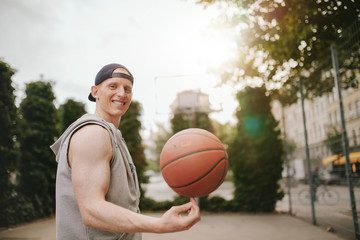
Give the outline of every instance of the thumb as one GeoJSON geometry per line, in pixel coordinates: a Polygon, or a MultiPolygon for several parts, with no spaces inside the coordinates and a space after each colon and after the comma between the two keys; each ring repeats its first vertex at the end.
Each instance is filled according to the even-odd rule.
{"type": "Polygon", "coordinates": [[[188,202],[188,203],[180,205],[174,207],[174,210],[179,213],[186,212],[192,208],[193,207],[193,203],[192,202],[188,202]]]}

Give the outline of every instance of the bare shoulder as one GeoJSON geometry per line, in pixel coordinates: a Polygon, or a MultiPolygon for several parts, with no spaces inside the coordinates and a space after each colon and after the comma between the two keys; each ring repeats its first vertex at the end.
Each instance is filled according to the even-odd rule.
{"type": "Polygon", "coordinates": [[[73,134],[72,139],[72,141],[76,141],[78,139],[82,141],[89,142],[96,142],[103,141],[107,139],[110,139],[110,136],[107,130],[101,126],[96,124],[90,124],[81,128],[73,134]]]}
{"type": "Polygon", "coordinates": [[[109,133],[106,129],[99,125],[94,124],[90,124],[81,128],[73,134],[70,141],[69,152],[69,160],[70,166],[73,159],[83,159],[90,160],[93,158],[99,159],[99,158],[110,161],[112,154],[112,146],[110,137],[109,133]]]}

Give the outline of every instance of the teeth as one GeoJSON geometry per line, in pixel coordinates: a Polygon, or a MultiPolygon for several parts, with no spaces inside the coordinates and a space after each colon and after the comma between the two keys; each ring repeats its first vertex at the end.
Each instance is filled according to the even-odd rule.
{"type": "Polygon", "coordinates": [[[112,102],[118,105],[125,105],[126,103],[127,102],[122,102],[114,101],[112,102]]]}
{"type": "Polygon", "coordinates": [[[117,105],[125,106],[127,102],[128,101],[122,100],[112,100],[113,103],[117,105]]]}

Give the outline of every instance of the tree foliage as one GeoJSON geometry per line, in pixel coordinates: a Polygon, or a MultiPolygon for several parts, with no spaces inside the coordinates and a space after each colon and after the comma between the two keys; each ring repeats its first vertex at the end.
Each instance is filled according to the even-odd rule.
{"type": "Polygon", "coordinates": [[[360,19],[360,2],[356,0],[320,0],[316,1],[300,0],[277,0],[273,1],[261,0],[200,0],[197,2],[206,6],[218,2],[227,3],[227,9],[232,10],[224,18],[234,29],[238,51],[238,59],[232,62],[232,67],[225,69],[223,76],[226,79],[233,79],[237,81],[245,81],[249,79],[259,79],[266,82],[268,89],[282,87],[278,94],[282,95],[290,103],[296,100],[298,85],[297,79],[302,76],[307,96],[318,96],[332,88],[334,82],[327,79],[321,81],[321,70],[329,69],[331,65],[330,45],[344,34],[346,28],[360,19]]]}
{"type": "Polygon", "coordinates": [[[15,104],[15,99],[14,90],[11,77],[14,75],[15,71],[6,63],[0,60],[0,123],[1,127],[0,136],[0,205],[0,227],[8,224],[8,221],[14,213],[13,208],[13,204],[11,196],[14,192],[14,185],[10,180],[11,174],[14,174],[17,168],[18,152],[16,148],[17,122],[17,108],[15,104]]]}
{"type": "Polygon", "coordinates": [[[85,104],[81,102],[78,102],[72,99],[68,99],[64,104],[60,105],[59,109],[59,113],[61,122],[61,132],[64,132],[70,124],[71,124],[84,114],[86,113],[85,106],[85,104]]]}
{"type": "Polygon", "coordinates": [[[183,113],[179,112],[181,113],[176,113],[170,121],[171,122],[171,126],[173,133],[174,134],[182,130],[189,128],[201,128],[213,133],[214,132],[214,128],[210,119],[207,113],[196,112],[188,114],[189,113],[183,113]]]}
{"type": "Polygon", "coordinates": [[[237,128],[237,134],[230,146],[228,151],[230,161],[229,161],[233,174],[235,188],[234,195],[234,201],[238,210],[258,212],[270,212],[274,210],[276,202],[282,198],[283,194],[280,190],[278,182],[281,178],[283,159],[283,148],[280,131],[278,128],[278,123],[272,115],[270,108],[270,98],[265,95],[265,88],[252,88],[248,87],[243,91],[238,93],[237,98],[240,104],[241,109],[237,112],[238,123],[237,128]]]}
{"type": "Polygon", "coordinates": [[[138,177],[140,182],[146,182],[146,179],[144,175],[144,171],[146,166],[146,159],[144,151],[144,148],[142,144],[141,129],[142,125],[141,124],[140,118],[142,111],[142,105],[136,101],[132,101],[130,106],[126,113],[122,116],[119,127],[126,142],[131,155],[137,170],[138,177]]]}
{"type": "Polygon", "coordinates": [[[172,135],[172,130],[167,129],[165,125],[161,123],[157,123],[157,130],[151,130],[151,140],[152,138],[154,144],[149,145],[146,147],[150,150],[151,156],[148,160],[148,166],[147,166],[149,170],[153,170],[157,172],[160,172],[160,157],[163,147],[167,141],[173,134],[172,135]]]}
{"type": "Polygon", "coordinates": [[[326,145],[334,155],[337,154],[342,154],[344,153],[343,149],[342,138],[342,134],[334,127],[330,129],[330,130],[327,134],[327,138],[324,142],[326,145]]]}
{"type": "Polygon", "coordinates": [[[54,212],[55,191],[56,162],[49,147],[54,141],[55,137],[59,135],[58,125],[59,119],[57,110],[54,105],[55,97],[50,82],[38,81],[26,84],[26,98],[21,102],[20,107],[21,120],[20,125],[21,132],[20,137],[21,160],[19,169],[20,175],[20,191],[30,202],[35,210],[34,217],[40,217],[47,216],[54,212]]]}

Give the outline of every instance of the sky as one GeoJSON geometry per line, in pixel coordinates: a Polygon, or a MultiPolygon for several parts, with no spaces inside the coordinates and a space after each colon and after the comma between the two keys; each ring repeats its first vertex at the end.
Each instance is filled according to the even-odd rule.
{"type": "Polygon", "coordinates": [[[0,0],[0,58],[17,71],[13,78],[18,103],[24,96],[25,84],[42,78],[55,83],[53,88],[56,98],[55,104],[58,106],[70,98],[85,103],[87,112],[93,113],[96,105],[86,99],[93,84],[95,76],[102,66],[115,62],[125,65],[134,76],[133,99],[139,101],[143,107],[142,122],[145,135],[156,129],[156,123],[164,124],[169,122],[170,111],[169,107],[179,91],[193,89],[209,94],[212,109],[218,110],[210,116],[221,123],[234,122],[233,113],[237,106],[234,96],[234,90],[231,86],[223,85],[219,87],[220,80],[219,75],[208,69],[214,69],[233,54],[232,44],[230,34],[215,24],[217,17],[222,10],[214,5],[205,9],[194,0],[63,0],[0,0]]]}

